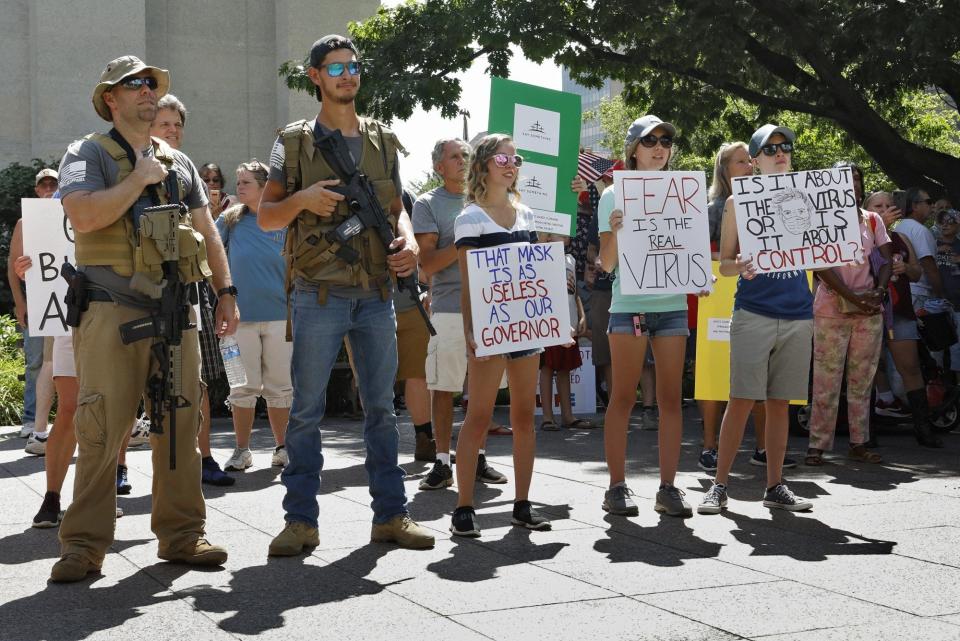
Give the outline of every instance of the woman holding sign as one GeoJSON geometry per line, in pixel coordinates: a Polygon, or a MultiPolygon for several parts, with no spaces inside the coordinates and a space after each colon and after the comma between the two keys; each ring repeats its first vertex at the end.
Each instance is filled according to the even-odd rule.
{"type": "MultiPolygon", "coordinates": [[[[788,407],[790,399],[807,398],[813,329],[812,297],[804,270],[758,275],[751,257],[739,254],[739,241],[734,196],[727,200],[723,215],[720,250],[720,273],[725,276],[739,276],[730,331],[731,371],[730,398],[721,425],[715,482],[705,495],[697,511],[701,514],[717,514],[727,506],[727,479],[742,439],[747,418],[757,401],[766,401],[767,484],[763,503],[765,507],[795,511],[812,509],[812,504],[795,496],[781,480],[789,426],[788,407]]],[[[755,131],[748,147],[755,170],[762,174],[780,174],[790,172],[795,133],[788,128],[767,124],[755,131]]]]}
{"type": "MultiPolygon", "coordinates": [[[[600,238],[600,260],[605,271],[615,273],[608,328],[612,360],[613,387],[605,417],[605,453],[610,475],[610,488],[605,494],[602,508],[613,514],[634,516],[640,513],[625,482],[625,467],[628,421],[636,401],[636,389],[641,377],[649,340],[654,355],[656,378],[656,396],[660,411],[660,422],[658,436],[661,483],[656,496],[655,509],[671,516],[692,516],[691,506],[683,499],[684,494],[674,483],[680,455],[682,431],[681,386],[688,329],[686,296],[682,294],[626,295],[621,292],[621,279],[619,275],[617,233],[623,226],[623,212],[614,208],[616,188],[612,185],[602,193],[598,207],[598,227],[600,238]]],[[[653,115],[646,115],[630,125],[625,142],[625,157],[628,170],[661,171],[669,164],[676,128],[653,115]]]]}
{"type": "Polygon", "coordinates": [[[512,524],[534,530],[549,530],[552,524],[532,508],[528,495],[533,469],[535,445],[534,419],[540,348],[520,350],[503,355],[476,357],[477,343],[474,336],[467,251],[517,243],[537,243],[531,210],[518,202],[519,194],[517,184],[522,161],[510,137],[502,134],[490,134],[479,142],[471,158],[467,183],[467,205],[455,221],[455,244],[458,250],[461,279],[461,307],[468,358],[468,387],[470,401],[457,443],[457,466],[458,504],[449,530],[456,536],[478,537],[480,532],[473,505],[473,497],[479,449],[491,420],[501,378],[505,368],[508,375],[510,398],[510,421],[513,432],[516,497],[513,508],[512,524]]]}

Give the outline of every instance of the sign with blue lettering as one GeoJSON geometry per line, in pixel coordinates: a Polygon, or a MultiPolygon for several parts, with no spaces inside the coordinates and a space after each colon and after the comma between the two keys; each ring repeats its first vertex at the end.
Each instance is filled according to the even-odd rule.
{"type": "Polygon", "coordinates": [[[467,259],[473,329],[477,356],[487,356],[555,345],[572,344],[572,329],[567,297],[566,271],[563,244],[559,242],[534,244],[516,243],[467,251],[467,259]]]}
{"type": "Polygon", "coordinates": [[[623,294],[695,294],[712,289],[707,190],[704,172],[658,171],[618,171],[613,174],[617,208],[623,212],[623,226],[617,234],[618,263],[620,288],[623,294]]]}
{"type": "Polygon", "coordinates": [[[73,229],[63,210],[59,199],[49,198],[23,198],[22,202],[23,238],[23,253],[32,259],[32,266],[26,272],[28,328],[31,336],[54,336],[69,335],[70,331],[66,324],[66,308],[64,300],[67,290],[67,283],[60,275],[60,270],[65,260],[74,263],[74,234],[73,229]]]}

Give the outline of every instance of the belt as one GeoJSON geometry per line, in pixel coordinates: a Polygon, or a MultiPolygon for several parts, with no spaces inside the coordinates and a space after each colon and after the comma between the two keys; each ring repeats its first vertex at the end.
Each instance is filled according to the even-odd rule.
{"type": "Polygon", "coordinates": [[[114,302],[114,300],[109,293],[103,290],[97,289],[87,289],[87,297],[89,301],[96,302],[114,302]]]}

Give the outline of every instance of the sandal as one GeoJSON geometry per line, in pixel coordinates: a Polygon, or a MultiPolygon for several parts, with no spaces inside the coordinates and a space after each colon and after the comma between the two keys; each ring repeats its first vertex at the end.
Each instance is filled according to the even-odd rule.
{"type": "Polygon", "coordinates": [[[822,466],[824,462],[822,450],[810,448],[804,460],[805,465],[810,466],[822,466]]]}
{"type": "Polygon", "coordinates": [[[540,427],[540,431],[558,431],[560,429],[554,421],[550,420],[546,420],[541,423],[540,427]]]}
{"type": "Polygon", "coordinates": [[[876,464],[882,462],[882,457],[875,452],[869,451],[865,445],[866,444],[860,444],[856,445],[852,445],[848,452],[848,459],[861,462],[876,464]]]}
{"type": "Polygon", "coordinates": [[[598,426],[587,419],[576,419],[569,423],[564,424],[563,427],[567,429],[592,429],[598,426]]]}
{"type": "Polygon", "coordinates": [[[503,436],[511,436],[512,432],[511,428],[503,425],[497,424],[496,426],[488,430],[488,434],[492,435],[503,436]]]}

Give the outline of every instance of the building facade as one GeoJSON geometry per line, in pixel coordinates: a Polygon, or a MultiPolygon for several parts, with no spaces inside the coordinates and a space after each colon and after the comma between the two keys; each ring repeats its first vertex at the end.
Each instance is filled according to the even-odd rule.
{"type": "Polygon", "coordinates": [[[266,161],[278,128],[296,119],[315,117],[319,106],[314,96],[289,90],[276,71],[285,60],[304,60],[314,40],[328,33],[346,33],[348,21],[371,16],[379,6],[378,0],[355,0],[349,3],[319,0],[0,0],[0,60],[0,114],[0,163],[27,162],[32,158],[59,159],[69,142],[92,131],[106,131],[110,125],[96,116],[91,103],[92,91],[107,61],[131,53],[149,64],[170,70],[172,91],[188,108],[183,150],[198,166],[210,161],[220,164],[232,192],[236,165],[253,157],[266,161]]]}
{"type": "MultiPolygon", "coordinates": [[[[578,94],[582,97],[582,112],[598,109],[602,100],[612,98],[620,94],[623,89],[623,84],[619,81],[607,79],[601,88],[597,89],[589,88],[580,85],[570,78],[568,69],[564,67],[562,71],[562,91],[578,94]]],[[[582,147],[602,155],[609,154],[611,150],[602,147],[600,143],[602,136],[600,124],[598,118],[582,122],[580,143],[582,147]]]]}

